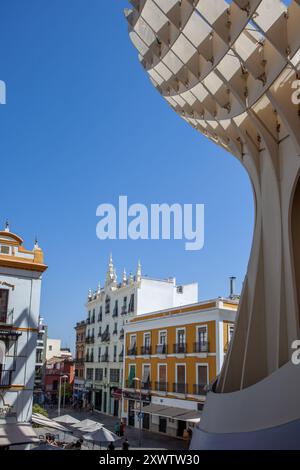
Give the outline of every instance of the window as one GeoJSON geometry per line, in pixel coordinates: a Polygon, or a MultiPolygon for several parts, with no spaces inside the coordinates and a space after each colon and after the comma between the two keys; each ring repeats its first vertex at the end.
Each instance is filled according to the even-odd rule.
{"type": "Polygon", "coordinates": [[[130,364],[128,370],[128,384],[127,382],[128,387],[134,386],[133,385],[133,380],[136,376],[136,366],[134,364],[130,364]]]}
{"type": "Polygon", "coordinates": [[[95,371],[95,381],[102,381],[103,379],[103,369],[101,368],[96,368],[95,371]]]}
{"type": "Polygon", "coordinates": [[[151,333],[145,333],[144,336],[144,345],[146,348],[150,348],[151,344],[151,333]]]}
{"type": "Polygon", "coordinates": [[[111,313],[110,312],[110,297],[107,295],[105,299],[105,314],[111,313]]]}
{"type": "Polygon", "coordinates": [[[134,294],[131,294],[131,295],[128,308],[128,312],[134,312],[134,294]]]}
{"type": "Polygon", "coordinates": [[[1,254],[9,255],[10,253],[10,247],[5,245],[1,245],[0,250],[1,254]]]}
{"type": "Polygon", "coordinates": [[[160,331],[159,334],[159,344],[162,345],[166,345],[167,343],[167,332],[165,331],[160,331]]]}
{"type": "Polygon", "coordinates": [[[0,289],[0,322],[5,323],[6,323],[7,319],[8,307],[8,293],[9,293],[8,289],[0,289]]]}
{"type": "Polygon", "coordinates": [[[52,351],[52,347],[53,349],[52,345],[49,345],[48,350],[51,351],[52,351]]]}
{"type": "Polygon", "coordinates": [[[132,348],[130,349],[135,348],[136,344],[136,335],[130,335],[130,348],[132,348]]]}
{"type": "Polygon", "coordinates": [[[167,380],[167,365],[165,364],[159,364],[158,367],[158,378],[160,383],[165,383],[167,380]]]}
{"type": "Polygon", "coordinates": [[[208,336],[207,329],[207,325],[198,327],[198,343],[207,343],[208,336]]]}
{"type": "Polygon", "coordinates": [[[102,306],[100,306],[100,309],[98,315],[98,322],[101,322],[102,320],[102,306]]]}
{"type": "Polygon", "coordinates": [[[150,383],[150,376],[151,366],[148,364],[143,364],[143,369],[142,382],[142,386],[144,387],[148,387],[150,383]]]}
{"type": "Polygon", "coordinates": [[[98,362],[102,361],[101,360],[101,347],[98,347],[98,362]]]}
{"type": "Polygon", "coordinates": [[[90,368],[87,368],[86,371],[86,379],[89,380],[93,380],[93,373],[94,369],[90,368]]]}
{"type": "Polygon", "coordinates": [[[120,372],[119,369],[110,369],[110,382],[119,383],[120,372]]]}
{"type": "Polygon", "coordinates": [[[185,343],[185,331],[184,329],[180,329],[178,330],[177,331],[177,344],[182,345],[185,343]]]}

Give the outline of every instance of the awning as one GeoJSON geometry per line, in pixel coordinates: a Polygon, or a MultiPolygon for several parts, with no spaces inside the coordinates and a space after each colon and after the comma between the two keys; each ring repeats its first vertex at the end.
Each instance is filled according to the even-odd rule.
{"type": "Polygon", "coordinates": [[[184,421],[197,423],[200,422],[201,417],[201,413],[199,411],[173,407],[162,405],[150,404],[150,405],[142,407],[142,412],[164,417],[167,417],[173,419],[184,421]]]}
{"type": "Polygon", "coordinates": [[[0,447],[4,446],[23,445],[23,444],[38,443],[39,439],[36,434],[32,427],[30,423],[13,423],[0,426],[0,447]]]}
{"type": "Polygon", "coordinates": [[[67,432],[73,432],[69,429],[68,429],[62,425],[55,421],[48,418],[41,414],[37,413],[33,413],[32,416],[32,422],[35,424],[45,427],[58,430],[58,431],[67,432]]]}

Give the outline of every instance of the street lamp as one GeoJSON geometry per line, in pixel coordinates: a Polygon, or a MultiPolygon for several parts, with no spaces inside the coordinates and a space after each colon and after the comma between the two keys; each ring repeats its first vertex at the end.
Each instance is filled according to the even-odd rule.
{"type": "Polygon", "coordinates": [[[139,401],[140,405],[139,410],[140,408],[139,419],[139,447],[141,447],[142,441],[142,381],[140,378],[136,377],[132,380],[135,381],[140,382],[140,396],[139,401]]]}
{"type": "MultiPolygon", "coordinates": [[[[61,377],[60,375],[59,382],[59,390],[58,407],[58,416],[60,416],[61,400],[61,383],[62,379],[68,379],[68,375],[62,375],[61,377]]],[[[64,396],[65,394],[65,389],[64,391],[64,396]]]]}

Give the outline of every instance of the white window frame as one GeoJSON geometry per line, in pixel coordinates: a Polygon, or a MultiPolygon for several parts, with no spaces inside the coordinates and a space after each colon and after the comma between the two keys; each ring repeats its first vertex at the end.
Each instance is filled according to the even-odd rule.
{"type": "Polygon", "coordinates": [[[204,325],[197,325],[196,330],[196,343],[200,342],[199,341],[199,329],[205,328],[206,332],[206,341],[208,341],[208,325],[206,324],[202,324],[204,325]]]}
{"type": "Polygon", "coordinates": [[[151,363],[143,363],[142,366],[142,377],[141,377],[142,379],[144,375],[144,371],[145,367],[149,367],[149,380],[151,383],[151,363]]]}
{"type": "Polygon", "coordinates": [[[178,341],[178,331],[184,331],[184,340],[183,344],[187,343],[186,342],[186,327],[178,327],[180,328],[176,328],[176,344],[181,344],[178,341]]]}
{"type": "Polygon", "coordinates": [[[232,323],[228,323],[227,326],[227,333],[228,345],[232,339],[232,338],[234,334],[235,325],[232,323]],[[231,327],[232,329],[233,327],[233,331],[231,335],[230,333],[231,327]]]}
{"type": "Polygon", "coordinates": [[[144,348],[146,346],[145,339],[145,338],[149,336],[150,340],[149,345],[150,348],[151,346],[151,336],[152,336],[150,331],[146,331],[148,332],[144,332],[143,335],[143,344],[144,348]]]}
{"type": "Polygon", "coordinates": [[[159,330],[158,335],[158,345],[168,344],[168,332],[165,328],[165,330],[159,330]],[[166,337],[166,342],[164,343],[161,342],[161,333],[165,333],[166,337]]]}
{"type": "Polygon", "coordinates": [[[130,340],[129,347],[132,348],[133,346],[137,346],[137,335],[135,334],[130,334],[130,340]],[[133,343],[132,344],[132,339],[135,338],[135,342],[133,343]]]}

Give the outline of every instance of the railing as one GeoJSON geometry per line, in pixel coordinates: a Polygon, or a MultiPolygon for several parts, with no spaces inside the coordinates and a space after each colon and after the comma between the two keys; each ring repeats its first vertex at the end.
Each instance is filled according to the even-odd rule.
{"type": "Polygon", "coordinates": [[[116,329],[113,330],[113,335],[117,335],[118,334],[118,330],[116,329]]]}
{"type": "Polygon", "coordinates": [[[137,350],[136,346],[131,346],[133,347],[128,348],[127,353],[128,356],[135,356],[137,354],[137,350]]]}
{"type": "Polygon", "coordinates": [[[90,344],[94,343],[95,339],[94,336],[87,336],[85,339],[85,343],[90,344]]]}
{"type": "Polygon", "coordinates": [[[105,333],[102,334],[101,338],[102,342],[109,342],[110,340],[110,333],[105,332],[105,333]]]}
{"type": "Polygon", "coordinates": [[[141,355],[150,355],[152,354],[152,350],[151,346],[142,346],[141,349],[141,355]]]}
{"type": "Polygon", "coordinates": [[[182,383],[173,383],[173,391],[174,393],[187,394],[188,392],[188,384],[182,383]]]}
{"type": "Polygon", "coordinates": [[[12,370],[2,370],[0,373],[0,387],[7,387],[11,386],[12,382],[12,370]]]}
{"type": "Polygon", "coordinates": [[[87,355],[86,360],[85,362],[92,363],[90,362],[94,362],[94,360],[93,356],[88,356],[87,355]]]}
{"type": "Polygon", "coordinates": [[[167,344],[158,344],[160,345],[156,345],[156,354],[167,354],[168,352],[168,348],[167,344]]]}
{"type": "Polygon", "coordinates": [[[155,382],[155,390],[158,391],[163,392],[167,392],[168,390],[168,383],[166,382],[155,382]]]}
{"type": "Polygon", "coordinates": [[[207,384],[194,384],[193,387],[193,391],[194,395],[205,395],[207,394],[207,390],[208,386],[207,384]]]}
{"type": "Polygon", "coordinates": [[[91,324],[95,323],[95,316],[93,315],[90,320],[90,324],[91,324]]]}
{"type": "Polygon", "coordinates": [[[141,389],[146,390],[150,390],[152,389],[151,384],[151,382],[149,381],[145,382],[142,382],[141,385],[141,389]]]}
{"type": "Polygon", "coordinates": [[[177,343],[173,345],[173,353],[180,353],[182,354],[187,352],[187,347],[186,343],[177,343]]]}
{"type": "Polygon", "coordinates": [[[127,306],[125,305],[124,304],[121,308],[121,315],[126,315],[127,313],[127,306]]]}
{"type": "Polygon", "coordinates": [[[194,343],[194,352],[199,353],[205,353],[209,352],[209,342],[205,341],[200,342],[194,343]]]}
{"type": "Polygon", "coordinates": [[[101,357],[101,362],[109,362],[109,355],[107,354],[103,354],[101,357]]]}

